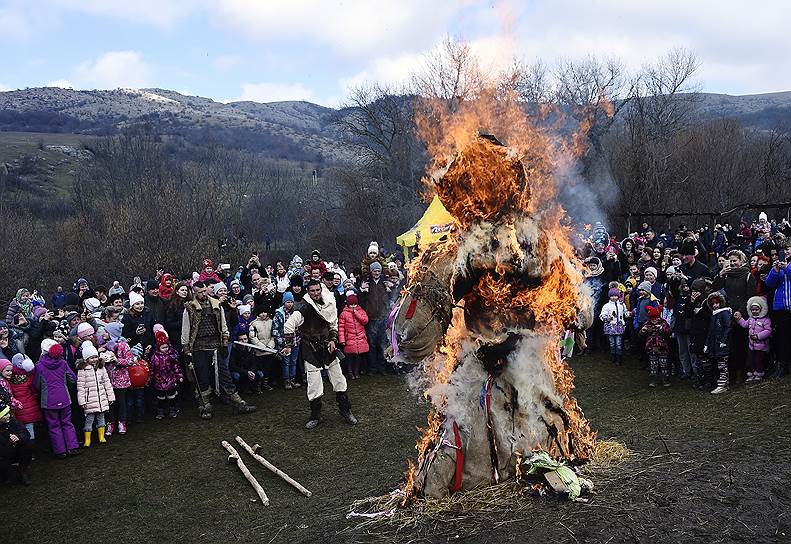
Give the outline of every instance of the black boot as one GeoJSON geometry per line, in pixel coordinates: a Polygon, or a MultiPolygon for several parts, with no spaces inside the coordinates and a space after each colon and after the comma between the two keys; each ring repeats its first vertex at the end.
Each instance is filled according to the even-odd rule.
{"type": "Polygon", "coordinates": [[[775,361],[775,367],[773,372],[770,377],[774,379],[784,378],[787,373],[787,363],[783,361],[775,361]]]}
{"type": "Polygon", "coordinates": [[[321,419],[321,406],[322,404],[321,397],[319,397],[310,401],[310,407],[311,413],[308,421],[305,426],[306,429],[313,429],[320,423],[321,419]]]}
{"type": "Polygon", "coordinates": [[[255,412],[257,408],[253,405],[246,403],[237,392],[229,397],[233,407],[232,410],[235,414],[245,414],[255,412]]]}
{"type": "Polygon", "coordinates": [[[336,392],[336,398],[340,413],[345,420],[348,424],[353,425],[357,424],[357,420],[351,411],[351,405],[350,401],[346,392],[336,392]]]}

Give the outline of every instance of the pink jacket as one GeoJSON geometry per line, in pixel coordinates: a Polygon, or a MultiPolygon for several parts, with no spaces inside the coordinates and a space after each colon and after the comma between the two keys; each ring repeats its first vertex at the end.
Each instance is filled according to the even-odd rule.
{"type": "Polygon", "coordinates": [[[151,356],[150,361],[149,384],[153,384],[154,389],[159,392],[167,392],[178,388],[179,384],[183,379],[183,374],[180,363],[178,353],[172,347],[167,354],[163,353],[157,349],[151,356]]]}
{"type": "Polygon", "coordinates": [[[83,409],[86,414],[102,412],[109,410],[110,403],[115,401],[115,397],[112,384],[105,368],[97,368],[90,364],[86,364],[83,368],[78,371],[77,376],[77,397],[78,403],[83,409]]]}
{"type": "Polygon", "coordinates": [[[109,363],[107,368],[112,384],[115,389],[125,389],[131,387],[131,381],[129,376],[128,367],[133,365],[135,362],[134,356],[131,352],[129,345],[124,341],[118,341],[116,344],[116,361],[109,363]]]}
{"type": "Polygon", "coordinates": [[[748,320],[743,318],[737,321],[742,328],[748,329],[749,347],[750,351],[761,351],[768,352],[770,348],[768,340],[771,336],[771,319],[767,316],[755,318],[751,316],[748,320]],[[753,340],[753,337],[758,338],[753,340]]]}
{"type": "Polygon", "coordinates": [[[362,307],[358,306],[354,308],[347,305],[340,314],[338,321],[338,329],[339,341],[344,346],[343,350],[345,354],[360,354],[367,353],[369,349],[365,327],[368,322],[368,315],[362,307]]]}

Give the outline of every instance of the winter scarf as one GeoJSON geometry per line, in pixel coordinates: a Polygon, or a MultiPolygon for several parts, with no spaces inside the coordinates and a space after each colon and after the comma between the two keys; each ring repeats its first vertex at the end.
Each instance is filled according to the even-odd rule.
{"type": "Polygon", "coordinates": [[[22,295],[26,293],[30,294],[29,290],[25,288],[22,288],[17,291],[15,298],[19,307],[19,312],[23,314],[27,319],[31,318],[33,310],[32,300],[29,298],[27,302],[23,304],[22,295]]]}

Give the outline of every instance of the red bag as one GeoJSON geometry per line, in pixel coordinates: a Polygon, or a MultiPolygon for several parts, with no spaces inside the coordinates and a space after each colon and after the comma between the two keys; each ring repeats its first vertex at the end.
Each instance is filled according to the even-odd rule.
{"type": "Polygon", "coordinates": [[[128,368],[128,371],[132,388],[141,388],[145,387],[148,380],[149,372],[149,368],[146,362],[141,360],[128,368]]]}

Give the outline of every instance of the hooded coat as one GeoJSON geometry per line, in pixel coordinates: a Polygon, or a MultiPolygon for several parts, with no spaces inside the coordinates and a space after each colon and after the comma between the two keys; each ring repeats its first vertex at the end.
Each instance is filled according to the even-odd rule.
{"type": "Polygon", "coordinates": [[[116,345],[116,360],[107,363],[107,371],[114,389],[126,389],[131,387],[131,381],[128,370],[129,367],[135,364],[135,359],[128,344],[123,340],[119,340],[116,345]]]}
{"type": "Polygon", "coordinates": [[[115,401],[115,396],[112,384],[105,368],[92,365],[86,361],[82,361],[80,365],[81,367],[77,374],[77,397],[78,403],[83,409],[85,414],[89,414],[103,412],[109,410],[110,404],[115,401]]]}
{"type": "Polygon", "coordinates": [[[763,297],[756,296],[749,299],[747,303],[748,310],[754,304],[758,304],[761,308],[758,318],[750,315],[748,319],[742,318],[737,321],[741,327],[747,329],[749,339],[748,344],[750,351],[761,351],[766,352],[770,351],[769,339],[772,333],[771,329],[772,325],[771,320],[768,316],[768,305],[766,301],[763,297]]]}
{"type": "Polygon", "coordinates": [[[338,333],[339,341],[343,346],[343,350],[345,354],[363,354],[369,352],[369,346],[366,333],[366,326],[368,322],[368,317],[364,309],[359,306],[353,308],[347,305],[341,313],[338,319],[338,333]]]}
{"type": "Polygon", "coordinates": [[[43,420],[43,416],[39,404],[38,394],[34,387],[35,375],[35,370],[27,371],[14,365],[10,382],[12,394],[21,404],[21,408],[16,409],[14,415],[19,422],[25,424],[39,422],[43,420]]]}
{"type": "Polygon", "coordinates": [[[706,304],[711,311],[712,315],[706,342],[707,351],[707,355],[712,358],[720,358],[727,357],[730,353],[730,339],[732,324],[732,315],[731,308],[725,305],[727,302],[725,296],[720,292],[714,292],[707,297],[706,304]],[[723,302],[720,308],[716,310],[712,308],[711,301],[715,297],[720,297],[723,302]]]}
{"type": "Polygon", "coordinates": [[[149,368],[149,383],[153,385],[154,389],[159,392],[168,392],[177,389],[184,377],[182,369],[179,363],[179,356],[175,349],[171,346],[168,352],[164,354],[158,347],[151,356],[149,368]]]}
{"type": "Polygon", "coordinates": [[[69,407],[72,402],[67,385],[76,383],[76,377],[64,358],[55,358],[44,352],[36,365],[34,386],[39,392],[40,408],[57,410],[69,407]]]}

